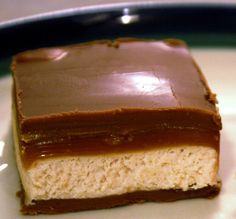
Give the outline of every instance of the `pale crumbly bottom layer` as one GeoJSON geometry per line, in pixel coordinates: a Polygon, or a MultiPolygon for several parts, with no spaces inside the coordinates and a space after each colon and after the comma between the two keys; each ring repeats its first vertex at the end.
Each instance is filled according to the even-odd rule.
{"type": "Polygon", "coordinates": [[[217,182],[218,156],[216,151],[212,148],[200,146],[181,146],[183,147],[164,148],[140,152],[110,155],[96,156],[75,156],[41,160],[36,161],[30,169],[24,169],[18,152],[17,155],[17,161],[22,183],[25,193],[25,204],[28,205],[34,200],[63,199],[80,199],[104,197],[113,195],[117,195],[139,191],[178,189],[185,191],[192,189],[196,190],[208,186],[216,186],[217,182]]]}

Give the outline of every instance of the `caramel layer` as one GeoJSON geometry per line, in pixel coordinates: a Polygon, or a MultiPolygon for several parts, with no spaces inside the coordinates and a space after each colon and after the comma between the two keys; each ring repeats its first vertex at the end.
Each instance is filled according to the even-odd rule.
{"type": "Polygon", "coordinates": [[[57,142],[50,142],[52,139],[46,139],[49,141],[41,141],[27,144],[21,141],[22,160],[26,167],[30,167],[33,162],[39,159],[43,159],[52,157],[65,156],[101,155],[113,153],[122,153],[134,151],[140,151],[154,149],[160,147],[175,147],[183,145],[201,145],[215,148],[218,152],[219,148],[219,132],[210,130],[206,131],[170,129],[164,129],[160,130],[147,132],[120,134],[114,134],[80,138],[73,138],[65,139],[57,138],[57,142]]]}
{"type": "Polygon", "coordinates": [[[22,195],[22,207],[21,211],[25,214],[41,214],[39,213],[48,214],[52,214],[70,212],[86,210],[110,208],[123,205],[137,203],[141,203],[146,201],[159,202],[166,202],[175,201],[188,198],[212,198],[218,194],[221,188],[217,186],[212,187],[208,186],[203,188],[195,190],[189,190],[185,191],[179,190],[169,190],[147,191],[140,191],[119,195],[110,196],[101,198],[85,199],[68,199],[36,200],[33,201],[34,204],[28,206],[24,205],[24,198],[22,195]]]}

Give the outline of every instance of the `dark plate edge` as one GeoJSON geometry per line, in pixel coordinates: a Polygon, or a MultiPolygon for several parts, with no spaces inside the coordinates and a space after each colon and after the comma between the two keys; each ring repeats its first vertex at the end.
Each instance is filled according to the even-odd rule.
{"type": "Polygon", "coordinates": [[[163,8],[161,7],[170,8],[176,8],[180,7],[183,8],[188,7],[195,8],[193,7],[212,8],[236,8],[236,3],[232,3],[228,2],[227,3],[219,2],[213,3],[215,2],[210,2],[202,3],[204,2],[194,3],[184,3],[152,2],[141,2],[137,3],[125,3],[107,4],[88,6],[58,10],[54,11],[41,13],[20,18],[9,20],[4,22],[0,22],[0,30],[7,28],[13,28],[20,25],[42,21],[51,20],[59,18],[67,17],[86,14],[98,13],[102,13],[112,11],[120,11],[125,8],[128,8],[132,10],[144,9],[163,8]]]}

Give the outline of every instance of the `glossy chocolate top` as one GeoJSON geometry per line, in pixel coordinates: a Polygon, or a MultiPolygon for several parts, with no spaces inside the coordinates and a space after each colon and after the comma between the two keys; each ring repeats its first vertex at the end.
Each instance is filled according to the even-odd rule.
{"type": "Polygon", "coordinates": [[[212,114],[216,114],[215,101],[215,97],[210,91],[202,75],[193,60],[185,44],[181,41],[175,40],[155,41],[151,41],[131,39],[120,39],[116,41],[99,41],[57,48],[46,48],[26,52],[16,55],[12,66],[16,91],[16,103],[19,114],[22,120],[66,114],[92,114],[108,112],[116,112],[124,110],[170,110],[191,109],[206,112],[212,114]]]}

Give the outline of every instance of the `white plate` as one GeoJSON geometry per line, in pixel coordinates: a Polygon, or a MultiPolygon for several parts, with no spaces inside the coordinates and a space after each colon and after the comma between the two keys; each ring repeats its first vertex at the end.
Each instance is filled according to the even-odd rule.
{"type": "MultiPolygon", "coordinates": [[[[155,218],[166,219],[236,219],[236,91],[235,83],[236,81],[236,49],[207,49],[201,48],[191,50],[194,56],[204,73],[212,90],[218,94],[219,106],[223,121],[223,129],[221,135],[220,177],[221,177],[223,184],[222,190],[219,196],[211,200],[203,199],[199,199],[179,201],[171,203],[149,203],[133,205],[104,210],[88,211],[57,215],[44,215],[34,216],[34,218],[41,219],[94,219],[101,219],[105,218],[120,219],[157,219],[155,218]]],[[[11,129],[11,80],[10,76],[0,78],[0,218],[5,219],[17,219],[28,218],[19,213],[20,206],[20,202],[15,193],[19,190],[19,180],[14,159],[12,138],[11,129]]]]}

